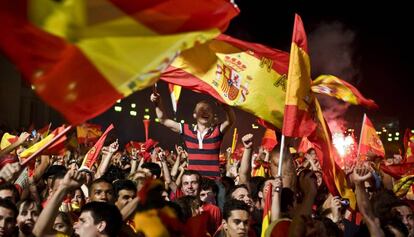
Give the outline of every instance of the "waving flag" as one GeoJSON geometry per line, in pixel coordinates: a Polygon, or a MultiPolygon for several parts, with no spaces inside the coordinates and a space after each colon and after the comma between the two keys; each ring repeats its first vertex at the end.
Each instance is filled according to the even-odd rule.
{"type": "Polygon", "coordinates": [[[102,135],[101,126],[97,124],[86,123],[76,126],[77,136],[78,143],[80,143],[82,144],[91,142],[94,143],[98,140],[101,135],[102,135]]]}
{"type": "Polygon", "coordinates": [[[242,41],[223,34],[206,43],[185,51],[177,58],[176,58],[168,69],[162,73],[161,79],[194,91],[208,94],[222,102],[241,109],[263,119],[281,129],[282,122],[286,84],[286,75],[288,67],[288,53],[258,44],[242,41]]]}
{"type": "Polygon", "coordinates": [[[95,162],[104,144],[104,142],[109,132],[114,128],[113,124],[111,124],[105,131],[95,144],[87,153],[85,156],[81,166],[80,169],[83,169],[90,170],[95,162]]]}
{"type": "Polygon", "coordinates": [[[308,53],[307,39],[303,24],[300,16],[296,14],[295,18],[292,41],[290,54],[288,75],[285,107],[282,133],[286,136],[293,137],[302,137],[307,136],[314,131],[316,127],[316,123],[314,120],[314,103],[315,99],[311,89],[311,84],[310,59],[308,53]]]}
{"type": "Polygon", "coordinates": [[[272,129],[267,128],[265,131],[265,132],[262,139],[261,146],[268,150],[268,151],[272,151],[273,149],[278,143],[275,131],[272,129]]]}
{"type": "Polygon", "coordinates": [[[0,1],[0,20],[2,24],[2,31],[7,32],[0,39],[0,48],[20,70],[25,78],[34,86],[37,93],[43,100],[63,114],[72,124],[78,124],[107,110],[116,100],[153,84],[158,78],[160,74],[181,51],[215,37],[228,26],[230,20],[238,13],[238,9],[227,0],[214,0],[210,1],[198,0],[155,1],[149,0],[132,1],[126,0],[103,0],[99,1],[89,0],[53,1],[39,0],[23,1],[0,1]]]}
{"type": "Polygon", "coordinates": [[[332,75],[319,75],[312,83],[311,88],[313,92],[328,95],[344,101],[348,103],[356,105],[361,105],[373,109],[377,109],[378,105],[374,101],[370,99],[366,99],[356,88],[347,82],[336,77],[332,75]]]}
{"type": "Polygon", "coordinates": [[[265,203],[263,211],[262,228],[261,233],[261,237],[265,237],[266,236],[265,234],[268,227],[271,222],[271,215],[272,197],[272,192],[273,188],[271,183],[270,183],[266,193],[265,199],[265,203]]]}
{"type": "Polygon", "coordinates": [[[359,146],[360,146],[359,150],[358,155],[360,155],[362,159],[366,158],[367,154],[371,153],[381,157],[385,157],[385,152],[384,147],[379,137],[376,133],[375,127],[374,126],[368,117],[364,114],[363,125],[362,123],[360,142],[359,146]]]}
{"type": "Polygon", "coordinates": [[[318,125],[314,132],[308,137],[309,141],[313,144],[313,148],[315,149],[320,164],[323,172],[323,179],[327,187],[331,194],[335,196],[339,195],[344,198],[348,198],[350,202],[350,207],[354,210],[356,206],[356,202],[355,195],[348,183],[345,174],[335,162],[335,157],[338,156],[334,147],[333,146],[331,138],[331,133],[327,124],[323,116],[322,110],[317,99],[315,99],[316,118],[317,118],[318,125]]]}
{"type": "Polygon", "coordinates": [[[0,150],[6,149],[5,148],[18,140],[18,136],[15,136],[8,133],[4,133],[1,140],[0,150]]]}

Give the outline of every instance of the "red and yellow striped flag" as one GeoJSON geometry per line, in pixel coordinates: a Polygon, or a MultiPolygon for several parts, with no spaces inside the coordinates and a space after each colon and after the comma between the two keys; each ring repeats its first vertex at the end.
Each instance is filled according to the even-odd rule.
{"type": "Polygon", "coordinates": [[[177,112],[177,106],[178,102],[181,92],[182,87],[178,85],[176,85],[169,83],[168,86],[170,94],[173,107],[174,114],[175,113],[177,112]]]}
{"type": "Polygon", "coordinates": [[[226,28],[230,20],[240,12],[231,2],[224,0],[188,0],[162,1],[142,0],[138,1],[120,0],[84,0],[62,1],[37,0],[23,1],[0,1],[0,20],[4,34],[0,39],[0,48],[20,70],[25,78],[34,86],[37,93],[43,100],[63,114],[74,125],[94,117],[108,109],[116,100],[152,85],[158,78],[160,74],[181,51],[215,37],[226,28]]]}
{"type": "Polygon", "coordinates": [[[335,162],[335,158],[338,154],[333,146],[331,138],[331,133],[323,115],[322,110],[317,99],[315,99],[315,104],[317,123],[317,127],[313,133],[308,137],[309,141],[312,143],[315,150],[321,166],[323,174],[323,179],[327,187],[331,194],[335,196],[339,195],[344,198],[348,198],[350,202],[350,208],[355,209],[356,205],[356,201],[354,193],[348,184],[345,173],[343,171],[335,162]]]}
{"type": "Polygon", "coordinates": [[[376,132],[376,130],[374,126],[368,117],[364,114],[363,125],[362,123],[360,142],[359,154],[357,154],[361,156],[361,159],[365,160],[367,155],[367,154],[371,153],[376,155],[378,156],[385,157],[385,150],[383,145],[379,137],[376,132]]]}
{"type": "Polygon", "coordinates": [[[182,86],[194,91],[208,94],[220,101],[229,105],[234,106],[259,117],[279,128],[282,126],[286,84],[286,75],[288,67],[288,53],[267,47],[263,45],[238,40],[223,34],[213,40],[185,51],[177,58],[176,58],[168,69],[162,73],[161,78],[167,82],[182,86]]]}
{"type": "Polygon", "coordinates": [[[314,104],[315,98],[311,90],[311,84],[310,59],[308,53],[307,38],[302,21],[299,15],[295,13],[295,19],[292,40],[289,63],[289,68],[285,104],[283,126],[282,134],[291,137],[302,137],[307,136],[314,131],[316,127],[316,123],[314,120],[314,104]]]}
{"type": "Polygon", "coordinates": [[[80,168],[81,169],[91,170],[91,169],[97,158],[104,144],[104,142],[109,132],[114,128],[113,124],[112,123],[105,131],[95,144],[87,153],[84,158],[84,159],[80,168]]]}
{"type": "Polygon", "coordinates": [[[332,75],[320,75],[312,82],[312,86],[311,88],[313,92],[328,95],[344,101],[351,104],[364,106],[368,108],[377,109],[378,105],[374,101],[370,99],[366,99],[356,88],[347,82],[336,77],[332,75]]]}
{"type": "Polygon", "coordinates": [[[270,151],[274,150],[273,149],[278,143],[275,131],[272,129],[266,128],[265,132],[262,139],[261,146],[265,148],[266,150],[270,151]]]}
{"type": "Polygon", "coordinates": [[[265,204],[263,210],[263,217],[262,224],[261,237],[265,237],[265,235],[267,228],[268,228],[271,221],[271,214],[272,198],[273,188],[271,182],[268,186],[267,191],[265,197],[265,204]]]}

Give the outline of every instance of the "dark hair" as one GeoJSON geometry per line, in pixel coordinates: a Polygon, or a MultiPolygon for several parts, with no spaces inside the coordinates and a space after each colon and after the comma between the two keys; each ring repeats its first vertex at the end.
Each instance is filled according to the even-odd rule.
{"type": "Polygon", "coordinates": [[[201,180],[201,175],[198,171],[192,170],[186,170],[184,171],[182,176],[189,176],[193,175],[197,176],[197,180],[200,184],[201,180]]]}
{"type": "Polygon", "coordinates": [[[233,199],[229,199],[231,200],[226,201],[224,205],[223,212],[223,219],[226,220],[231,216],[231,211],[238,210],[243,210],[249,213],[249,206],[244,202],[239,200],[233,199]]]}
{"type": "Polygon", "coordinates": [[[42,210],[42,206],[39,203],[32,199],[26,199],[21,201],[17,204],[17,208],[20,212],[20,209],[25,209],[29,208],[31,204],[33,204],[35,208],[39,211],[39,215],[42,210]]]}
{"type": "Polygon", "coordinates": [[[237,185],[233,186],[231,189],[230,188],[226,194],[226,200],[230,200],[235,198],[232,197],[233,191],[234,193],[237,189],[242,188],[246,189],[249,193],[249,190],[247,186],[248,185],[242,184],[237,185]]]}
{"type": "Polygon", "coordinates": [[[103,202],[90,202],[85,205],[82,209],[82,213],[88,211],[90,212],[94,220],[94,224],[97,224],[102,221],[105,221],[106,225],[104,232],[108,235],[112,237],[116,237],[122,226],[122,217],[120,212],[115,205],[103,202]]]}
{"type": "Polygon", "coordinates": [[[156,178],[160,178],[161,172],[161,168],[158,164],[151,162],[147,162],[143,164],[142,164],[141,168],[145,168],[149,170],[151,174],[156,176],[156,178]]]}
{"type": "Polygon", "coordinates": [[[103,178],[99,178],[94,180],[93,181],[90,185],[88,189],[89,196],[90,194],[91,196],[93,186],[96,184],[101,183],[106,183],[110,184],[113,189],[112,183],[110,182],[106,179],[102,177],[103,178]]]}
{"type": "Polygon", "coordinates": [[[251,192],[252,200],[255,202],[259,200],[258,192],[262,191],[264,184],[267,179],[261,176],[255,176],[250,179],[249,186],[251,190],[251,192]]]}
{"type": "Polygon", "coordinates": [[[11,200],[7,199],[1,199],[0,197],[0,207],[2,207],[6,209],[12,210],[14,213],[14,219],[16,220],[18,214],[18,210],[16,206],[11,200]]]}
{"type": "Polygon", "coordinates": [[[200,207],[201,206],[201,202],[199,198],[194,196],[184,196],[175,200],[175,203],[179,205],[181,209],[181,221],[184,223],[190,218],[192,217],[193,213],[192,211],[195,209],[200,207]]]}
{"type": "Polygon", "coordinates": [[[137,188],[133,181],[125,179],[121,179],[123,180],[118,180],[113,183],[113,185],[115,200],[118,199],[119,195],[119,192],[122,190],[127,190],[132,191],[135,193],[137,192],[137,188]]]}
{"type": "Polygon", "coordinates": [[[201,189],[199,190],[207,190],[211,188],[213,192],[213,193],[218,194],[219,190],[218,186],[215,182],[215,181],[209,178],[203,177],[201,179],[201,183],[200,185],[201,189]]]}
{"type": "Polygon", "coordinates": [[[125,179],[125,175],[124,171],[120,168],[116,166],[111,165],[102,177],[106,179],[107,181],[111,183],[115,181],[116,180],[121,179],[125,179]]]}
{"type": "Polygon", "coordinates": [[[405,224],[400,219],[396,218],[390,218],[392,219],[388,219],[382,223],[381,222],[381,227],[384,232],[385,236],[390,237],[395,236],[391,228],[393,228],[401,233],[405,236],[409,236],[409,232],[405,224]]]}
{"type": "Polygon", "coordinates": [[[291,189],[287,188],[283,188],[281,192],[281,204],[280,206],[281,210],[279,210],[283,213],[287,213],[289,207],[293,207],[293,204],[295,200],[295,194],[291,189]]]}
{"type": "Polygon", "coordinates": [[[232,188],[232,186],[233,188],[235,184],[233,179],[227,176],[223,176],[222,178],[221,176],[221,181],[223,185],[225,188],[226,192],[232,188]]]}
{"type": "Polygon", "coordinates": [[[53,189],[55,184],[56,180],[61,179],[63,179],[65,177],[66,173],[66,172],[61,171],[63,172],[58,172],[52,176],[51,188],[53,189]]]}
{"type": "Polygon", "coordinates": [[[14,184],[7,182],[6,183],[0,184],[0,191],[3,190],[11,190],[13,192],[13,196],[17,199],[12,201],[14,201],[19,202],[20,198],[20,195],[18,190],[14,184]]]}

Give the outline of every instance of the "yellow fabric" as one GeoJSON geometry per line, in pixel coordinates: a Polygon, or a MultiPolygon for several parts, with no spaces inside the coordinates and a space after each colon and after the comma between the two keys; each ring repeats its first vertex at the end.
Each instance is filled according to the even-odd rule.
{"type": "Polygon", "coordinates": [[[340,79],[332,75],[320,75],[313,81],[312,86],[311,88],[313,92],[324,94],[340,99],[351,104],[358,105],[358,100],[354,93],[346,86],[342,83],[340,79]]]}
{"type": "Polygon", "coordinates": [[[174,99],[177,101],[179,100],[181,92],[182,87],[178,85],[173,85],[173,89],[172,94],[174,95],[174,99]]]}
{"type": "Polygon", "coordinates": [[[289,67],[287,84],[286,99],[286,105],[293,105],[297,106],[299,110],[309,111],[309,105],[311,104],[313,96],[310,89],[311,85],[310,63],[310,59],[308,54],[294,42],[292,42],[291,47],[289,63],[289,67]]]}
{"type": "Polygon", "coordinates": [[[9,139],[14,139],[17,137],[8,133],[4,133],[2,139],[1,138],[0,150],[2,150],[6,148],[7,146],[11,145],[11,142],[10,144],[9,139]]]}
{"type": "Polygon", "coordinates": [[[49,134],[49,135],[33,145],[19,154],[19,156],[21,160],[27,158],[34,153],[40,149],[45,145],[52,140],[55,135],[53,134],[49,134]]]}
{"type": "Polygon", "coordinates": [[[270,217],[271,213],[269,211],[263,219],[262,224],[261,237],[265,237],[266,235],[266,230],[268,229],[270,222],[270,217]]]}
{"type": "Polygon", "coordinates": [[[253,169],[253,173],[252,175],[253,177],[257,176],[266,177],[266,175],[265,170],[263,166],[261,166],[255,169],[253,169]]]}
{"type": "Polygon", "coordinates": [[[167,207],[165,207],[160,210],[153,209],[141,212],[136,212],[132,220],[132,226],[135,232],[141,231],[148,237],[169,237],[170,235],[168,230],[162,222],[158,215],[158,212],[162,212],[172,218],[175,218],[175,215],[171,209],[167,207]]]}
{"type": "Polygon", "coordinates": [[[281,75],[265,63],[272,60],[264,58],[259,59],[223,41],[213,40],[205,44],[199,45],[191,49],[184,51],[171,65],[193,75],[212,87],[227,104],[234,106],[259,117],[280,128],[282,127],[285,96],[284,87],[278,84],[286,79],[286,75],[281,75]],[[233,81],[232,85],[229,84],[229,80],[233,81]]]}
{"type": "Polygon", "coordinates": [[[397,197],[402,197],[406,195],[411,189],[411,187],[414,183],[414,175],[408,175],[396,181],[393,187],[393,191],[397,197]]]}
{"type": "Polygon", "coordinates": [[[66,0],[60,1],[38,0],[31,0],[29,6],[29,17],[36,25],[53,34],[64,38],[78,46],[86,57],[94,64],[97,69],[116,90],[124,96],[153,85],[159,77],[160,74],[181,51],[193,47],[195,43],[203,43],[215,37],[221,32],[217,29],[213,29],[169,35],[159,35],[147,27],[118,9],[108,1],[92,0],[66,0]]]}

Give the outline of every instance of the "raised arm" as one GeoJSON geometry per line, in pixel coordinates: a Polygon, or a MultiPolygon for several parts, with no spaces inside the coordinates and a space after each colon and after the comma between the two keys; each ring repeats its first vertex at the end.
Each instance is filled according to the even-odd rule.
{"type": "Polygon", "coordinates": [[[235,113],[232,107],[226,104],[221,104],[222,107],[226,114],[226,120],[222,123],[221,123],[220,127],[220,131],[223,133],[225,133],[234,123],[236,119],[235,113]]]}
{"type": "Polygon", "coordinates": [[[151,94],[150,99],[154,104],[155,106],[156,115],[160,122],[160,123],[169,128],[173,131],[179,133],[181,130],[181,125],[177,122],[167,117],[163,107],[161,98],[159,94],[155,92],[151,94]]]}
{"type": "Polygon", "coordinates": [[[244,151],[242,157],[239,174],[240,179],[238,183],[243,184],[249,185],[249,183],[251,176],[251,162],[252,154],[253,138],[253,134],[247,134],[242,137],[242,142],[244,146],[244,151]]]}
{"type": "Polygon", "coordinates": [[[357,205],[359,210],[362,215],[365,222],[371,235],[372,236],[383,237],[385,235],[380,226],[379,218],[374,215],[372,208],[369,201],[368,195],[365,190],[364,183],[365,181],[369,180],[372,176],[371,172],[369,168],[365,166],[359,166],[354,169],[352,175],[352,179],[355,184],[355,192],[357,201],[357,205]]]}
{"type": "Polygon", "coordinates": [[[95,175],[95,179],[97,179],[103,176],[103,175],[107,170],[108,169],[111,158],[116,151],[117,151],[119,147],[118,140],[116,140],[116,141],[110,144],[109,147],[105,147],[102,149],[103,153],[102,160],[97,170],[97,172],[95,175]]]}
{"type": "Polygon", "coordinates": [[[41,213],[33,229],[33,234],[36,236],[55,236],[57,232],[53,230],[53,224],[57,215],[59,211],[59,207],[67,194],[72,190],[76,188],[81,186],[82,182],[84,182],[85,178],[85,173],[73,170],[69,170],[66,174],[61,184],[56,191],[52,196],[48,202],[48,203],[41,213]]]}

